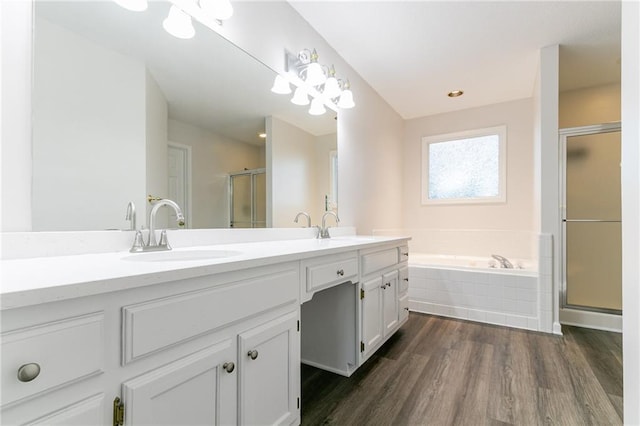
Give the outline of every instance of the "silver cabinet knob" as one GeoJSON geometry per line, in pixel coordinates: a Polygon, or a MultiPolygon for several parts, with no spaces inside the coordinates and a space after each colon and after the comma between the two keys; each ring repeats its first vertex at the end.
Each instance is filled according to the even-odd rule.
{"type": "Polygon", "coordinates": [[[246,354],[253,360],[255,360],[258,356],[258,351],[256,350],[251,350],[246,354]]]}
{"type": "Polygon", "coordinates": [[[233,372],[235,368],[235,364],[232,362],[227,362],[223,364],[223,368],[227,373],[231,373],[233,372]]]}
{"type": "Polygon", "coordinates": [[[410,253],[402,253],[403,256],[407,256],[408,258],[409,254],[410,253]]]}
{"type": "Polygon", "coordinates": [[[344,276],[344,271],[343,269],[339,269],[337,272],[337,275],[342,276],[344,276]]]}
{"type": "Polygon", "coordinates": [[[41,369],[38,363],[28,363],[20,366],[17,373],[17,377],[20,382],[29,382],[37,378],[40,373],[41,369]]]}
{"type": "Polygon", "coordinates": [[[403,278],[405,279],[403,280],[408,282],[409,280],[409,278],[403,278]]]}

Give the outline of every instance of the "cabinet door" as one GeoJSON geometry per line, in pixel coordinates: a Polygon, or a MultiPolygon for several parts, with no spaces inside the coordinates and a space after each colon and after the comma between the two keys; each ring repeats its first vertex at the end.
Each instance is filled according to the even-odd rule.
{"type": "Polygon", "coordinates": [[[364,345],[363,351],[365,359],[369,354],[371,349],[377,345],[382,340],[383,334],[382,309],[382,290],[383,283],[382,277],[378,277],[364,282],[363,281],[362,288],[364,296],[361,300],[362,324],[362,341],[364,345]]]}
{"type": "Polygon", "coordinates": [[[300,341],[298,329],[298,309],[240,334],[239,341],[239,424],[253,425],[292,424],[299,416],[299,395],[300,341]]]}
{"type": "Polygon", "coordinates": [[[214,425],[235,423],[236,405],[236,366],[232,369],[230,364],[224,364],[233,362],[236,358],[235,346],[231,338],[146,373],[123,384],[123,397],[125,408],[125,425],[214,425]]]}
{"type": "Polygon", "coordinates": [[[382,290],[383,298],[383,336],[386,337],[392,333],[398,324],[398,271],[393,271],[395,272],[388,273],[383,276],[382,290]]]}

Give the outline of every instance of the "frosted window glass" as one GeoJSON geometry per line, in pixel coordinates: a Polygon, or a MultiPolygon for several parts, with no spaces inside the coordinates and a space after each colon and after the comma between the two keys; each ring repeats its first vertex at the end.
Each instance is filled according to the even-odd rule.
{"type": "Polygon", "coordinates": [[[483,136],[428,144],[428,153],[428,199],[433,200],[496,197],[500,195],[500,157],[499,153],[500,145],[499,135],[483,136]]]}

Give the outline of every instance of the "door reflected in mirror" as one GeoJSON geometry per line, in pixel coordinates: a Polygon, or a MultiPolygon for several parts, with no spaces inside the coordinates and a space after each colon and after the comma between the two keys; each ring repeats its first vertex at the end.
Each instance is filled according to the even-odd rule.
{"type": "Polygon", "coordinates": [[[333,187],[330,181],[331,157],[325,146],[330,139],[336,152],[336,124],[334,115],[311,117],[305,109],[291,104],[288,99],[270,92],[276,73],[210,29],[194,21],[196,36],[189,40],[180,40],[165,32],[161,25],[171,5],[167,2],[150,2],[147,12],[136,13],[125,10],[112,1],[84,2],[36,1],[34,18],[32,229],[38,231],[128,229],[129,224],[125,219],[126,206],[132,200],[138,207],[138,226],[145,226],[151,205],[146,201],[147,194],[182,200],[189,228],[223,228],[231,225],[230,174],[247,169],[264,169],[264,215],[255,219],[256,226],[295,226],[290,211],[319,211],[314,215],[319,218],[333,187]],[[304,150],[292,142],[296,139],[304,142],[304,150]],[[257,135],[267,132],[266,142],[257,135]],[[312,150],[306,143],[318,144],[312,150]]]}

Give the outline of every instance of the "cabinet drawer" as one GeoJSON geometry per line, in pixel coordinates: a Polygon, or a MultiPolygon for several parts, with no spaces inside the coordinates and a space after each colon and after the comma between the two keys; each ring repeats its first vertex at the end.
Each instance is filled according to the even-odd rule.
{"type": "Polygon", "coordinates": [[[402,294],[407,292],[408,291],[409,283],[408,270],[408,266],[407,268],[406,266],[399,269],[399,294],[402,294]]]}
{"type": "Polygon", "coordinates": [[[398,248],[394,247],[394,248],[387,249],[371,253],[363,254],[362,257],[362,273],[364,277],[369,274],[397,264],[398,264],[399,255],[398,248]]]}
{"type": "Polygon", "coordinates": [[[407,262],[409,258],[409,250],[408,245],[406,245],[398,247],[398,254],[399,262],[407,262]]]}
{"type": "Polygon", "coordinates": [[[314,291],[330,287],[337,284],[343,283],[350,280],[357,281],[358,267],[357,258],[354,254],[350,254],[346,257],[342,256],[329,256],[314,260],[312,264],[305,264],[306,278],[306,287],[307,291],[314,291]]]}
{"type": "Polygon", "coordinates": [[[298,298],[298,269],[288,269],[277,271],[271,270],[259,277],[223,284],[214,287],[122,307],[123,337],[123,365],[127,363],[180,343],[215,331],[250,316],[290,303],[294,303],[298,298]]]}
{"type": "Polygon", "coordinates": [[[405,294],[399,298],[399,320],[401,324],[406,318],[407,320],[409,313],[409,311],[408,294],[405,294]]]}
{"type": "MultiPolygon", "coordinates": [[[[103,369],[104,313],[95,313],[3,333],[1,337],[2,366],[1,377],[2,392],[1,403],[3,407],[22,400],[101,373],[103,369]],[[18,378],[21,367],[23,372],[30,370],[35,378],[29,381],[22,381],[18,378]],[[39,367],[39,373],[33,371],[39,367]]],[[[29,380],[24,375],[22,380],[29,380]]]]}

